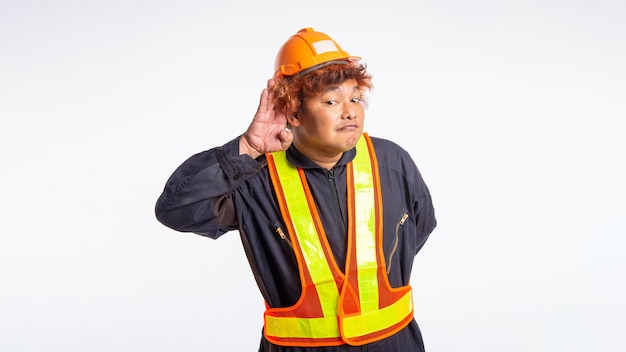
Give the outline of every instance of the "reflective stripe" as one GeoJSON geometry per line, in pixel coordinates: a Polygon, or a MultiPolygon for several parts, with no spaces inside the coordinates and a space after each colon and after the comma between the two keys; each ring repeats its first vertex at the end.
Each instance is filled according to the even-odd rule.
{"type": "Polygon", "coordinates": [[[358,271],[358,282],[360,303],[362,312],[369,312],[378,310],[379,306],[379,293],[377,277],[376,238],[375,224],[376,225],[374,189],[372,174],[371,161],[365,138],[360,138],[357,147],[356,155],[353,161],[355,205],[355,213],[356,255],[358,271]]]}
{"type": "Polygon", "coordinates": [[[387,328],[406,318],[408,312],[412,311],[413,304],[411,291],[408,291],[402,298],[391,305],[378,310],[366,312],[356,315],[349,316],[344,318],[344,322],[343,329],[344,335],[354,337],[373,333],[387,328]]]}
{"type": "Polygon", "coordinates": [[[266,316],[266,334],[274,337],[289,338],[335,338],[339,336],[337,322],[337,318],[333,316],[314,318],[282,317],[266,316]]]}

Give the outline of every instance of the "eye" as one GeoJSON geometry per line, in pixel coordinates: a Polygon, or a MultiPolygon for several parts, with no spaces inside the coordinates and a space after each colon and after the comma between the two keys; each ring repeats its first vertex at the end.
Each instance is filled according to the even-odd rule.
{"type": "Polygon", "coordinates": [[[354,103],[359,103],[361,102],[361,98],[359,97],[355,97],[350,100],[354,103]]]}
{"type": "Polygon", "coordinates": [[[337,104],[337,101],[333,100],[329,100],[324,103],[327,105],[332,106],[337,104]]]}

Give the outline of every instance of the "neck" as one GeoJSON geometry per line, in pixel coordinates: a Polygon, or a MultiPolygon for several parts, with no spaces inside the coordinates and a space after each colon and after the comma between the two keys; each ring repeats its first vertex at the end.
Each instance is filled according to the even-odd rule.
{"type": "Polygon", "coordinates": [[[336,153],[330,154],[326,154],[318,149],[314,148],[307,148],[297,144],[298,143],[294,143],[295,148],[303,155],[309,159],[322,168],[329,170],[333,168],[343,155],[343,152],[336,153]]]}

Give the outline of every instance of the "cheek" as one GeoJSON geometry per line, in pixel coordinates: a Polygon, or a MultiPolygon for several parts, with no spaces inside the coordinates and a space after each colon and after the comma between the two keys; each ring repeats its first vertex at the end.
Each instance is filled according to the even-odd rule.
{"type": "Polygon", "coordinates": [[[357,112],[360,117],[364,117],[365,113],[365,108],[361,102],[356,109],[357,109],[357,112]]]}

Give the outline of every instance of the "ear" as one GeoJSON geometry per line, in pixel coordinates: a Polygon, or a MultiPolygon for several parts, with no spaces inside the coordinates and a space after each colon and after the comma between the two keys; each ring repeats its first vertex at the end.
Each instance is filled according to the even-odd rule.
{"type": "Polygon", "coordinates": [[[289,126],[299,126],[300,124],[300,119],[298,115],[298,113],[294,113],[294,114],[286,118],[289,126]]]}

